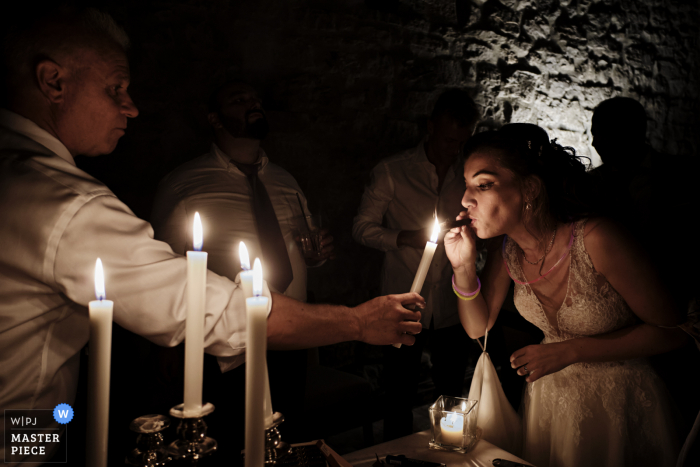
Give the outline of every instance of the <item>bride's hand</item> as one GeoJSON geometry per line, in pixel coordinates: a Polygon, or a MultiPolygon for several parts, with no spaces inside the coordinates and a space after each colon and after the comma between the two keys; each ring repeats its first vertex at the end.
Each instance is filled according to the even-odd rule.
{"type": "MultiPolygon", "coordinates": [[[[447,256],[454,270],[457,270],[463,267],[475,264],[477,258],[475,236],[469,225],[454,228],[447,232],[444,238],[444,243],[447,256]]],[[[457,221],[468,217],[467,211],[463,211],[456,217],[457,221]]]]}
{"type": "Polygon", "coordinates": [[[518,350],[512,354],[510,360],[512,368],[517,368],[518,375],[523,376],[527,376],[526,382],[531,383],[542,377],[559,371],[575,362],[575,355],[571,346],[564,342],[555,343],[531,345],[518,350]]]}

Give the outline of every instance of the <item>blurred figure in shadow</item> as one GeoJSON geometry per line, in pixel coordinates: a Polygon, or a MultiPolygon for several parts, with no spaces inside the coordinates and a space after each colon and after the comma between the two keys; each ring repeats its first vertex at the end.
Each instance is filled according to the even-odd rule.
{"type": "MultiPolygon", "coordinates": [[[[464,188],[460,156],[464,145],[472,135],[480,115],[477,106],[465,91],[454,89],[440,94],[428,122],[428,136],[415,147],[381,161],[371,172],[371,182],[365,189],[359,209],[353,223],[353,238],[363,245],[386,252],[381,274],[381,292],[409,291],[431,233],[435,214],[440,221],[454,220],[460,210],[460,201],[464,188]]],[[[444,395],[461,397],[466,369],[470,356],[467,348],[477,349],[459,323],[456,300],[450,286],[452,273],[442,242],[443,232],[438,239],[438,245],[421,292],[428,304],[422,319],[423,330],[413,347],[387,347],[384,351],[384,385],[386,392],[386,415],[384,419],[384,441],[413,433],[413,406],[417,399],[423,349],[430,349],[431,376],[435,385],[434,398],[444,395]]]]}
{"type": "MultiPolygon", "coordinates": [[[[593,114],[591,130],[594,147],[604,163],[590,172],[597,187],[596,203],[601,212],[623,225],[647,252],[679,307],[686,311],[693,297],[697,297],[698,269],[697,248],[686,248],[682,254],[674,253],[670,242],[692,238],[694,222],[688,220],[689,214],[698,211],[691,201],[698,198],[692,191],[694,168],[688,160],[658,152],[646,142],[647,116],[644,107],[635,99],[624,97],[616,97],[604,101],[597,106],[593,114]]],[[[699,386],[686,381],[685,375],[700,370],[700,354],[690,339],[685,347],[652,358],[655,368],[665,381],[689,428],[700,409],[700,401],[697,397],[699,386]]]]}
{"type": "MultiPolygon", "coordinates": [[[[231,80],[217,86],[210,95],[207,118],[214,134],[210,151],[176,168],[160,182],[152,213],[152,221],[156,238],[167,242],[176,252],[184,254],[189,249],[188,226],[193,212],[198,211],[205,221],[209,220],[204,248],[209,254],[208,269],[233,280],[241,270],[242,261],[237,255],[241,240],[246,244],[252,264],[254,258],[260,257],[265,267],[267,281],[272,291],[303,302],[307,300],[307,267],[317,267],[333,256],[333,238],[326,229],[321,230],[318,253],[310,256],[295,239],[309,212],[306,197],[292,175],[269,159],[262,145],[269,131],[268,118],[257,90],[251,84],[231,80]]],[[[303,431],[303,405],[306,380],[307,350],[267,350],[272,408],[284,414],[287,421],[281,428],[287,442],[305,442],[303,431]]],[[[241,366],[228,372],[235,360],[207,355],[207,387],[214,392],[212,400],[219,400],[219,414],[209,418],[222,431],[236,425],[230,419],[239,419],[241,428],[244,412],[245,367],[241,366]]]]}

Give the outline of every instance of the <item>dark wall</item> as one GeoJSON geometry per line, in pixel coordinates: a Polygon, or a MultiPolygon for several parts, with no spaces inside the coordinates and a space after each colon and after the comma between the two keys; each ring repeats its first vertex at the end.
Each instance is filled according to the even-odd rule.
{"type": "Polygon", "coordinates": [[[311,210],[324,212],[336,237],[339,258],[310,277],[310,285],[318,300],[356,305],[376,292],[381,255],[353,243],[349,231],[370,169],[382,158],[419,142],[426,117],[439,92],[450,87],[468,88],[483,109],[482,128],[496,127],[508,122],[537,122],[565,144],[598,161],[590,145],[590,116],[598,102],[615,95],[635,97],[646,107],[649,119],[649,141],[660,151],[696,157],[698,148],[700,53],[698,34],[700,5],[697,1],[627,0],[454,1],[418,0],[157,1],[128,0],[98,3],[122,23],[131,37],[132,95],[141,111],[112,155],[78,162],[81,166],[107,183],[139,216],[147,219],[157,181],[175,166],[206,151],[210,142],[204,107],[211,86],[227,77],[237,77],[255,84],[264,96],[273,132],[265,144],[269,157],[293,173],[309,198],[311,210]]]}

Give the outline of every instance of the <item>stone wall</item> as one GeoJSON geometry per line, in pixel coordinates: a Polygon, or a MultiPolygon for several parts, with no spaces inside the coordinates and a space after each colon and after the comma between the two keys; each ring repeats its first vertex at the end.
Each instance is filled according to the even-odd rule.
{"type": "Polygon", "coordinates": [[[554,138],[599,162],[590,145],[590,117],[598,102],[615,95],[635,97],[646,107],[649,119],[649,141],[660,151],[696,157],[698,148],[700,60],[698,33],[700,5],[697,1],[629,0],[490,0],[486,1],[408,0],[169,1],[147,2],[132,0],[104,4],[131,34],[132,94],[141,112],[113,155],[80,163],[107,183],[141,216],[147,219],[156,182],[177,164],[205,152],[209,143],[204,104],[211,86],[226,77],[239,77],[256,85],[264,96],[273,132],[264,145],[272,159],[291,171],[310,199],[311,210],[323,212],[336,237],[339,258],[309,277],[317,299],[355,305],[376,293],[380,254],[356,245],[350,237],[351,226],[369,170],[382,158],[417,143],[422,138],[426,116],[440,91],[451,87],[467,88],[483,108],[482,128],[494,128],[508,122],[533,122],[545,127],[554,138]]]}

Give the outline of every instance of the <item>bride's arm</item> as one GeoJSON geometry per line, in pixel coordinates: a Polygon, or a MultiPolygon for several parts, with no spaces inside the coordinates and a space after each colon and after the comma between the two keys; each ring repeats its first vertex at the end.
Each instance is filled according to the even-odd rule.
{"type": "MultiPolygon", "coordinates": [[[[677,328],[668,329],[658,326],[671,327],[682,323],[682,314],[641,249],[609,220],[590,219],[583,237],[585,245],[595,269],[605,277],[613,288],[619,293],[642,323],[602,335],[574,339],[554,344],[526,347],[514,353],[510,360],[514,369],[526,365],[531,373],[526,381],[531,382],[545,375],[558,371],[572,363],[616,361],[644,357],[666,352],[682,346],[686,338],[685,333],[677,328]]],[[[528,372],[521,368],[517,372],[523,376],[528,372]]]]}
{"type": "Polygon", "coordinates": [[[605,335],[582,339],[575,343],[578,360],[586,362],[620,360],[648,356],[666,352],[681,346],[685,341],[685,333],[679,329],[666,329],[658,326],[672,327],[682,323],[683,314],[662,282],[658,273],[649,262],[645,253],[618,228],[612,222],[602,219],[591,220],[591,226],[587,226],[584,241],[590,257],[596,270],[601,273],[621,296],[643,323],[605,335]],[[598,347],[591,350],[587,347],[598,347]]]}
{"type": "MultiPolygon", "coordinates": [[[[458,310],[461,323],[469,336],[474,339],[478,338],[484,335],[487,328],[491,329],[499,313],[508,291],[510,284],[510,279],[501,259],[501,254],[498,247],[501,243],[493,241],[488,253],[487,262],[481,277],[481,291],[475,299],[467,300],[455,298],[458,302],[458,310]]],[[[455,284],[458,289],[467,293],[477,290],[478,286],[475,261],[476,255],[474,236],[467,225],[447,233],[444,239],[447,255],[452,264],[455,277],[455,284]]],[[[467,213],[462,212],[458,218],[462,218],[467,213]]]]}

